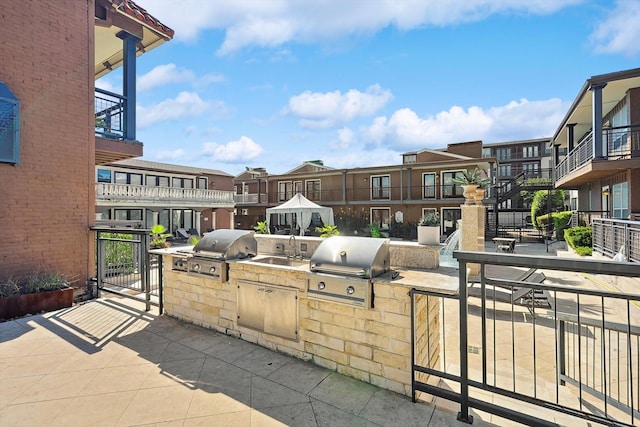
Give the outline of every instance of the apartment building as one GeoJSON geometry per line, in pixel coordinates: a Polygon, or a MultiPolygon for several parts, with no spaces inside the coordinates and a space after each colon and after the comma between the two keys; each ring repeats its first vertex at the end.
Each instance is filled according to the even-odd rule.
{"type": "Polygon", "coordinates": [[[640,217],[640,195],[631,189],[640,187],[640,67],[591,77],[586,80],[551,140],[554,150],[555,188],[575,190],[576,197],[571,201],[572,208],[590,215],[624,219],[632,219],[640,217]],[[561,153],[562,148],[566,150],[566,154],[561,153]]]}
{"type": "MultiPolygon", "coordinates": [[[[493,178],[494,159],[482,157],[482,141],[448,144],[446,149],[437,150],[425,149],[402,154],[402,164],[386,166],[376,166],[348,169],[336,169],[325,166],[321,161],[310,161],[284,174],[269,174],[265,169],[249,169],[235,177],[236,195],[236,227],[241,228],[250,228],[259,220],[265,219],[265,209],[278,205],[288,200],[298,192],[316,203],[333,208],[336,224],[348,217],[352,222],[376,225],[382,229],[389,229],[393,223],[416,223],[422,215],[434,211],[440,213],[442,233],[446,236],[456,229],[456,222],[461,216],[460,206],[464,201],[461,187],[451,181],[465,171],[478,167],[485,170],[488,177],[493,178]]],[[[291,224],[291,218],[283,216],[270,221],[276,226],[291,224]]],[[[359,232],[357,228],[340,230],[345,233],[359,232]]]]}
{"type": "Polygon", "coordinates": [[[170,232],[175,233],[177,229],[194,230],[199,234],[219,228],[234,228],[232,219],[234,207],[233,176],[222,171],[133,159],[96,166],[95,185],[96,209],[96,220],[101,223],[139,226],[149,228],[156,224],[163,224],[170,232]]]}
{"type": "Polygon", "coordinates": [[[3,3],[0,30],[0,151],[0,226],[3,242],[0,248],[0,280],[32,274],[38,271],[57,271],[72,279],[75,287],[86,286],[87,278],[94,275],[94,237],[90,229],[95,219],[95,166],[142,155],[142,145],[135,136],[135,64],[137,55],[145,54],[173,38],[173,31],[130,0],[100,0],[92,1],[61,0],[53,2],[20,1],[3,3]],[[123,73],[125,83],[121,94],[95,90],[94,80],[116,70],[123,73]]]}

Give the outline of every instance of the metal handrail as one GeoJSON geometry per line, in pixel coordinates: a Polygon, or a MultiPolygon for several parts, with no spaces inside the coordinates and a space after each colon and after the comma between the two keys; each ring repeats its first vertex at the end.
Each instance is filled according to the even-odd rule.
{"type": "MultiPolygon", "coordinates": [[[[459,421],[471,422],[470,408],[475,408],[530,425],[554,425],[547,421],[501,405],[498,398],[488,401],[470,396],[470,390],[481,390],[533,405],[606,425],[632,425],[640,421],[640,379],[636,370],[640,365],[640,316],[631,312],[631,306],[640,306],[640,296],[636,294],[557,284],[524,282],[491,277],[486,266],[523,267],[533,269],[579,272],[583,274],[633,278],[640,276],[640,267],[633,263],[607,262],[568,258],[498,254],[479,252],[458,251],[453,254],[459,264],[458,320],[459,334],[458,359],[441,351],[439,364],[425,366],[412,357],[413,371],[412,392],[422,391],[460,403],[459,421]],[[527,344],[519,344],[518,348],[529,348],[532,354],[523,368],[516,356],[516,326],[515,305],[526,306],[530,312],[527,344]],[[471,264],[479,265],[479,276],[471,279],[480,286],[480,304],[469,302],[468,269],[471,264]],[[470,317],[479,317],[481,346],[469,347],[470,317]],[[461,392],[453,392],[449,385],[445,389],[423,378],[423,373],[459,383],[461,392]],[[496,290],[519,296],[510,302],[510,320],[508,308],[496,308],[496,290]],[[497,347],[496,336],[510,334],[513,347],[509,356],[509,347],[497,347]],[[481,372],[470,373],[469,364],[471,356],[481,365],[481,372]],[[537,351],[553,352],[553,358],[539,358],[537,351]],[[555,395],[539,392],[539,387],[555,388],[555,395]],[[567,394],[574,394],[578,406],[567,400],[567,394]],[[501,377],[509,368],[511,358],[511,377],[501,377]],[[542,300],[551,308],[539,309],[542,300]],[[561,387],[568,392],[561,393],[561,387]],[[627,388],[617,386],[627,384],[627,388]]],[[[421,295],[440,299],[442,325],[453,310],[444,307],[452,298],[449,294],[413,289],[410,293],[413,306],[421,295]]],[[[432,354],[437,345],[445,344],[428,342],[426,354],[432,354]]],[[[442,329],[442,340],[456,338],[442,329]]],[[[415,351],[425,353],[414,339],[415,351]]],[[[413,325],[412,337],[420,326],[413,325]]],[[[474,336],[479,331],[473,327],[474,336]]],[[[518,340],[526,338],[519,335],[518,340]]]]}

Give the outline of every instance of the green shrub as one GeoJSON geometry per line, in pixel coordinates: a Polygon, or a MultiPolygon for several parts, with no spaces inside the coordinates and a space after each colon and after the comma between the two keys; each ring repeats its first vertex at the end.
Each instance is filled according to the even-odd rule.
{"type": "MultiPolygon", "coordinates": [[[[541,225],[537,220],[538,217],[548,213],[548,201],[549,191],[545,190],[539,190],[534,195],[531,207],[531,216],[534,227],[540,229],[541,225]]],[[[553,190],[551,193],[551,211],[559,211],[564,209],[564,203],[565,195],[564,190],[553,190]]]]}
{"type": "Polygon", "coordinates": [[[592,249],[591,247],[579,246],[574,249],[578,255],[585,256],[591,256],[592,254],[592,249]]]}
{"type": "Polygon", "coordinates": [[[575,249],[578,247],[592,247],[592,231],[591,227],[572,227],[574,228],[565,229],[564,234],[565,239],[568,245],[575,249]]]}
{"type": "Polygon", "coordinates": [[[257,222],[256,226],[253,227],[255,231],[255,234],[270,234],[269,228],[266,221],[260,221],[258,222],[257,222]]]}
{"type": "MultiPolygon", "coordinates": [[[[551,216],[556,234],[558,240],[564,240],[564,231],[567,225],[571,219],[572,213],[571,211],[565,211],[561,212],[555,212],[551,214],[551,216]]],[[[545,214],[537,217],[536,220],[537,229],[546,230],[549,223],[549,214],[545,214]]]]}
{"type": "Polygon", "coordinates": [[[588,256],[592,255],[592,231],[591,227],[573,227],[564,231],[564,235],[568,245],[572,247],[578,255],[584,256],[588,256]]]}
{"type": "Polygon", "coordinates": [[[336,225],[325,225],[322,227],[316,227],[316,231],[320,233],[320,237],[324,238],[333,236],[340,235],[340,233],[336,225]]]}

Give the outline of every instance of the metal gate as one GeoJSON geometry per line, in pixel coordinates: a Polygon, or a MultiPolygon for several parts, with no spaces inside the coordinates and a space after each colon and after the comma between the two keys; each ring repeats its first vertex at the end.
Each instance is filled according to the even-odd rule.
{"type": "Polygon", "coordinates": [[[122,296],[139,300],[144,302],[146,311],[150,310],[151,305],[157,306],[162,314],[162,255],[148,253],[150,237],[149,230],[144,229],[120,228],[96,228],[91,229],[96,232],[96,272],[95,281],[97,285],[97,295],[104,291],[118,294],[122,296]]]}

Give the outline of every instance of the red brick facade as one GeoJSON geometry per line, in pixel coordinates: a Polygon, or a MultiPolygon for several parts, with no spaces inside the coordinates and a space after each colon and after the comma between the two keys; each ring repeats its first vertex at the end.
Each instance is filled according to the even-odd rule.
{"type": "Polygon", "coordinates": [[[86,286],[87,277],[93,276],[93,234],[89,231],[94,215],[94,191],[93,187],[95,142],[93,126],[94,56],[94,1],[57,0],[49,2],[29,1],[3,2],[0,25],[0,78],[20,101],[20,161],[19,165],[0,164],[0,281],[9,277],[18,277],[38,271],[53,271],[65,274],[74,280],[74,287],[86,286]]]}

